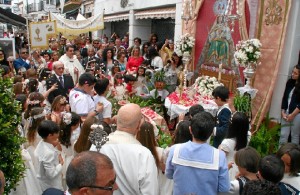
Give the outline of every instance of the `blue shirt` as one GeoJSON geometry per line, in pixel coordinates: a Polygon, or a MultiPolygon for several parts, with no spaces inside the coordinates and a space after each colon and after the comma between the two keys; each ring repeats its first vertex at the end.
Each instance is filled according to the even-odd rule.
{"type": "Polygon", "coordinates": [[[215,195],[219,192],[228,192],[230,188],[230,183],[229,179],[228,170],[225,153],[222,151],[214,148],[206,143],[201,144],[189,141],[183,144],[178,144],[171,147],[166,166],[166,175],[169,179],[173,179],[174,183],[174,187],[173,192],[174,195],[184,195],[188,194],[199,195],[203,194],[208,195],[215,195]]]}

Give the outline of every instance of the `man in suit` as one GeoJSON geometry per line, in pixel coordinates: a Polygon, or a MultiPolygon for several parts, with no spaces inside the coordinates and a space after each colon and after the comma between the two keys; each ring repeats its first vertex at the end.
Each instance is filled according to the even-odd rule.
{"type": "Polygon", "coordinates": [[[28,69],[30,68],[30,64],[31,58],[29,55],[28,50],[26,48],[22,48],[20,51],[20,57],[18,59],[14,60],[13,64],[16,71],[17,73],[20,69],[20,71],[24,72],[28,69]]]}
{"type": "Polygon", "coordinates": [[[53,69],[55,73],[46,81],[47,90],[50,89],[53,84],[56,83],[58,84],[58,88],[55,90],[49,93],[48,97],[48,101],[52,104],[53,101],[56,96],[61,95],[62,95],[68,99],[69,94],[70,90],[74,88],[74,83],[72,77],[69,75],[65,75],[63,74],[64,70],[64,65],[62,62],[58,61],[57,61],[53,63],[53,69]]]}
{"type": "Polygon", "coordinates": [[[82,65],[84,68],[85,70],[87,66],[89,61],[94,60],[96,61],[96,64],[100,64],[100,59],[96,57],[95,56],[95,52],[93,47],[91,46],[89,47],[88,48],[88,56],[83,59],[83,61],[82,65]]]}

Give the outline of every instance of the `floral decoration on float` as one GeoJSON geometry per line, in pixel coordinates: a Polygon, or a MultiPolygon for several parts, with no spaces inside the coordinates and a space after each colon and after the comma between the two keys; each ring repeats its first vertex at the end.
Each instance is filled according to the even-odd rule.
{"type": "Polygon", "coordinates": [[[212,93],[215,88],[219,86],[223,86],[223,84],[218,81],[217,78],[208,76],[199,76],[195,81],[193,88],[195,91],[202,99],[207,100],[212,100],[213,98],[212,93]]]}
{"type": "Polygon", "coordinates": [[[178,56],[183,56],[184,52],[185,53],[191,54],[193,48],[195,44],[195,38],[189,34],[188,33],[183,35],[182,35],[180,39],[180,40],[177,41],[175,45],[175,51],[178,56]]]}
{"type": "Polygon", "coordinates": [[[240,41],[236,44],[236,51],[234,54],[235,62],[241,66],[247,68],[251,63],[252,67],[250,68],[256,68],[256,65],[258,65],[258,61],[261,56],[261,52],[260,49],[262,45],[260,41],[257,39],[248,39],[250,40],[240,41]]]}

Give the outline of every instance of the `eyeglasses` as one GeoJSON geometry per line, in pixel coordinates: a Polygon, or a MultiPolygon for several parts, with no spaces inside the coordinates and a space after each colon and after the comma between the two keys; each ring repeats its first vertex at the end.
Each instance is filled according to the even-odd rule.
{"type": "Polygon", "coordinates": [[[94,185],[88,186],[83,186],[79,188],[82,188],[86,187],[89,188],[94,188],[107,191],[113,191],[114,186],[116,179],[116,175],[112,183],[111,182],[111,186],[98,186],[94,185]]]}
{"type": "Polygon", "coordinates": [[[94,42],[94,44],[101,44],[98,42],[94,42]]]}
{"type": "Polygon", "coordinates": [[[28,54],[28,52],[20,52],[23,54],[28,54]]]}

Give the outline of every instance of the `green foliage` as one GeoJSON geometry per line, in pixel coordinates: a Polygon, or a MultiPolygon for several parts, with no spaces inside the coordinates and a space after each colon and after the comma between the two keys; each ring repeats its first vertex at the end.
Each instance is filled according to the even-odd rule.
{"type": "Polygon", "coordinates": [[[246,93],[243,95],[239,94],[241,93],[236,93],[235,98],[234,96],[233,104],[236,110],[236,111],[245,113],[247,116],[251,117],[251,99],[250,95],[246,93]]]}
{"type": "Polygon", "coordinates": [[[163,108],[161,99],[159,98],[147,97],[149,98],[145,99],[139,96],[132,96],[134,97],[129,97],[128,100],[131,104],[132,103],[138,104],[141,108],[146,107],[148,107],[155,111],[157,113],[161,115],[163,115],[163,108]]]}
{"type": "Polygon", "coordinates": [[[10,190],[16,187],[16,185],[23,176],[25,169],[22,158],[21,153],[21,144],[25,141],[20,135],[17,128],[20,122],[21,118],[21,107],[17,101],[13,98],[14,96],[12,88],[12,79],[4,79],[1,76],[0,81],[0,117],[0,168],[4,173],[6,179],[5,194],[9,194],[10,190]]]}
{"type": "Polygon", "coordinates": [[[159,147],[164,148],[165,148],[171,144],[172,142],[172,136],[171,138],[170,134],[164,132],[157,126],[159,130],[159,135],[157,141],[157,142],[159,146],[159,147]]]}
{"type": "Polygon", "coordinates": [[[165,78],[164,80],[165,76],[165,72],[163,70],[162,68],[162,70],[157,72],[154,74],[154,78],[155,82],[164,82],[165,78]]]}
{"type": "Polygon", "coordinates": [[[256,149],[261,156],[263,157],[267,155],[276,153],[278,149],[279,145],[279,132],[282,125],[278,124],[277,124],[272,127],[270,126],[271,124],[270,123],[273,118],[270,118],[268,113],[265,119],[261,124],[258,130],[251,138],[250,143],[249,145],[256,149]]]}

